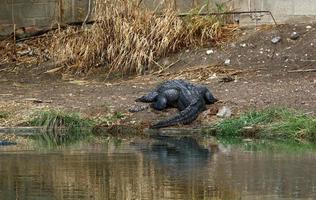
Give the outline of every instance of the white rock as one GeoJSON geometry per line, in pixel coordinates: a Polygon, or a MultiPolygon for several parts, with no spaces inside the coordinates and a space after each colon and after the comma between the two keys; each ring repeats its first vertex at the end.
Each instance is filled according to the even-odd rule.
{"type": "Polygon", "coordinates": [[[271,41],[273,44],[276,44],[280,42],[281,41],[281,37],[279,36],[275,36],[277,37],[273,37],[271,41]]]}
{"type": "Polygon", "coordinates": [[[224,106],[220,108],[217,114],[217,117],[222,118],[227,118],[231,117],[232,113],[231,109],[228,107],[226,106],[224,106]]]}
{"type": "Polygon", "coordinates": [[[305,29],[311,29],[313,27],[309,25],[305,27],[307,28],[305,29]]]}
{"type": "Polygon", "coordinates": [[[214,52],[212,49],[211,50],[207,50],[206,53],[208,55],[215,53],[214,52]]]}
{"type": "Polygon", "coordinates": [[[239,45],[242,47],[246,47],[247,46],[246,43],[243,43],[239,45]]]}
{"type": "Polygon", "coordinates": [[[231,61],[230,59],[226,59],[224,63],[225,65],[229,65],[231,61]]]}

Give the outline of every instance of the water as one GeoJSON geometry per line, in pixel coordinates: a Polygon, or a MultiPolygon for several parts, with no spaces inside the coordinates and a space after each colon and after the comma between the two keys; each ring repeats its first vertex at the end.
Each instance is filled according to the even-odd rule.
{"type": "Polygon", "coordinates": [[[212,148],[212,152],[197,147],[195,143],[166,144],[150,142],[116,146],[112,144],[87,144],[56,150],[35,150],[17,149],[13,147],[6,148],[0,147],[0,200],[26,200],[81,199],[163,199],[212,199],[216,200],[227,199],[316,199],[316,154],[312,152],[298,153],[273,152],[269,151],[253,152],[240,149],[223,147],[217,148],[212,148]]]}

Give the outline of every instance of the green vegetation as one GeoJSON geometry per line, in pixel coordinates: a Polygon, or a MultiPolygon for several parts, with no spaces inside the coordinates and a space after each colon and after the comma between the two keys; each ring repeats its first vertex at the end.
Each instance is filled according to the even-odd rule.
{"type": "Polygon", "coordinates": [[[69,144],[84,138],[90,133],[92,128],[94,124],[94,121],[87,119],[81,118],[79,114],[73,113],[67,113],[59,111],[52,110],[40,111],[36,113],[30,121],[28,125],[44,127],[42,133],[37,136],[36,139],[46,146],[53,146],[63,144],[69,144]]]}
{"type": "Polygon", "coordinates": [[[249,138],[268,139],[272,139],[280,141],[290,141],[298,143],[316,143],[316,118],[314,117],[299,113],[293,110],[286,109],[282,108],[271,108],[260,111],[253,111],[245,113],[236,118],[230,119],[225,120],[217,124],[215,127],[216,136],[220,138],[249,138]]]}
{"type": "Polygon", "coordinates": [[[9,113],[5,111],[0,111],[0,119],[5,119],[9,117],[9,113]]]}
{"type": "Polygon", "coordinates": [[[95,119],[91,119],[83,118],[77,113],[69,113],[60,111],[52,110],[45,110],[36,112],[27,124],[33,126],[42,127],[42,133],[35,137],[36,141],[37,141],[42,145],[47,147],[52,146],[65,145],[72,144],[76,142],[84,139],[91,135],[95,129],[96,125],[103,126],[111,126],[117,123],[126,116],[119,112],[110,113],[104,117],[99,117],[95,119]]]}
{"type": "Polygon", "coordinates": [[[233,147],[238,149],[238,148],[242,150],[254,152],[255,151],[275,152],[294,153],[298,153],[315,152],[316,150],[316,145],[313,143],[305,143],[303,144],[296,141],[288,140],[284,140],[262,139],[252,139],[246,138],[248,139],[236,138],[218,138],[218,142],[223,145],[226,146],[233,146],[233,147]]]}

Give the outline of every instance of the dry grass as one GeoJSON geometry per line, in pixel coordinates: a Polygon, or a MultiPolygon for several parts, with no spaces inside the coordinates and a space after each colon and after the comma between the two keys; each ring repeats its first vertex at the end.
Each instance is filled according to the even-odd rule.
{"type": "Polygon", "coordinates": [[[191,46],[197,44],[204,44],[218,39],[222,36],[221,29],[221,23],[216,18],[192,16],[183,20],[178,17],[176,12],[172,8],[167,8],[162,11],[162,16],[155,15],[153,11],[138,6],[138,1],[130,0],[119,0],[115,1],[107,0],[96,0],[96,4],[94,14],[96,22],[90,27],[83,27],[78,29],[70,28],[57,35],[53,47],[53,52],[55,52],[55,58],[59,61],[64,61],[67,71],[79,74],[88,72],[97,67],[104,67],[104,71],[108,73],[137,74],[142,74],[146,71],[153,71],[163,67],[154,61],[185,46],[191,46]]]}
{"type": "Polygon", "coordinates": [[[73,29],[69,29],[61,34],[55,44],[57,59],[62,60],[67,60],[68,69],[79,73],[88,71],[97,66],[106,66],[105,70],[109,72],[136,73],[141,74],[146,68],[143,66],[149,66],[158,67],[149,63],[154,63],[154,59],[176,49],[182,41],[182,22],[172,10],[165,10],[165,15],[162,17],[155,16],[152,12],[139,8],[133,1],[123,0],[116,1],[104,0],[97,0],[95,11],[96,19],[97,23],[93,24],[91,28],[84,28],[77,30],[73,29]]]}
{"type": "Polygon", "coordinates": [[[21,42],[20,42],[15,45],[12,38],[6,39],[0,41],[0,65],[10,65],[15,64],[16,66],[25,65],[35,65],[50,60],[50,53],[48,49],[52,42],[51,38],[54,32],[50,32],[50,33],[21,42]]]}

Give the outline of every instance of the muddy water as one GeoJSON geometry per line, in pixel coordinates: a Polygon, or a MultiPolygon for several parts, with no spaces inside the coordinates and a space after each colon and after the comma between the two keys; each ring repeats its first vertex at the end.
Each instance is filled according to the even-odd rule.
{"type": "Polygon", "coordinates": [[[212,152],[199,148],[194,145],[186,145],[180,144],[181,148],[174,145],[152,142],[125,145],[99,144],[82,145],[55,150],[27,150],[11,148],[0,148],[0,200],[21,199],[25,200],[82,199],[145,199],[270,199],[316,199],[316,154],[311,152],[301,153],[285,153],[264,151],[258,152],[243,151],[237,148],[229,148],[225,147],[213,148],[212,152]]]}

